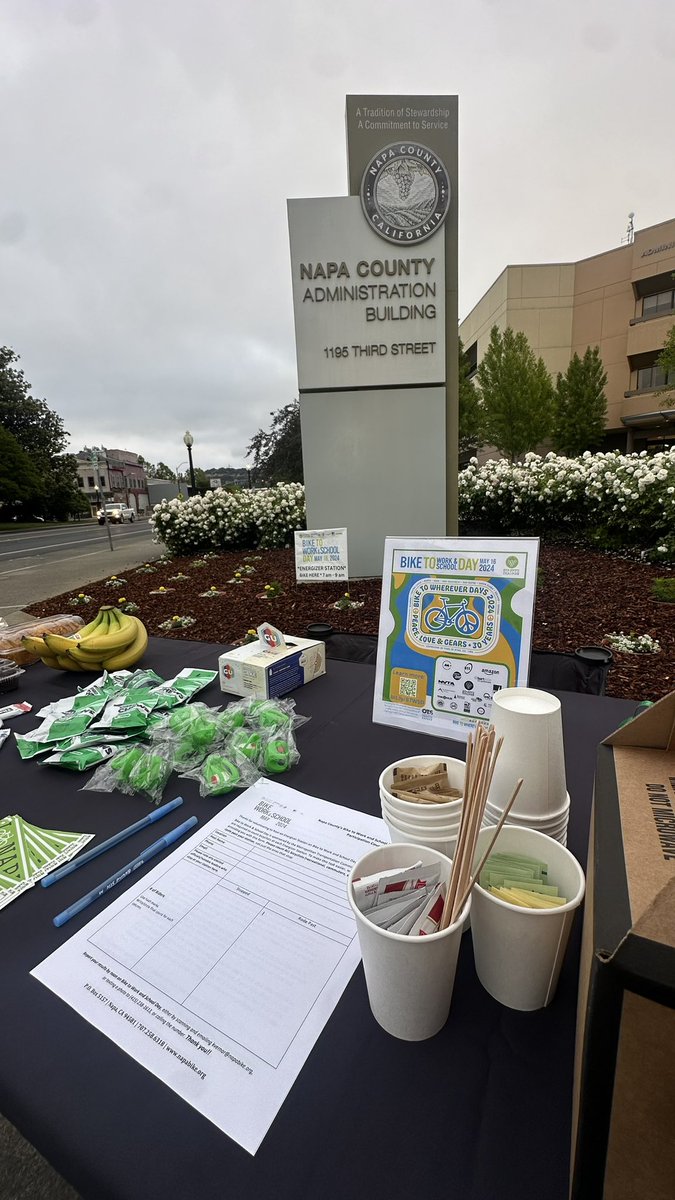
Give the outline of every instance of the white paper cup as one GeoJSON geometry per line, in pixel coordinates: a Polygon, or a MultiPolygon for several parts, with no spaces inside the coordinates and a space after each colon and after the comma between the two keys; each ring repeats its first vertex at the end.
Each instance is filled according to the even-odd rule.
{"type": "MultiPolygon", "coordinates": [[[[416,812],[420,807],[417,803],[401,800],[393,796],[389,789],[393,782],[394,767],[426,767],[441,761],[447,765],[448,782],[450,786],[462,790],[464,786],[465,768],[465,763],[461,760],[438,754],[436,755],[419,755],[396,761],[383,770],[379,778],[380,795],[397,808],[401,807],[401,815],[405,815],[406,811],[416,812]]],[[[463,801],[460,798],[434,805],[434,809],[444,816],[456,812],[463,801]]]]}
{"type": "MultiPolygon", "coordinates": [[[[558,831],[562,828],[567,826],[569,819],[570,804],[568,795],[565,806],[555,814],[544,817],[528,817],[510,812],[507,819],[508,824],[521,827],[533,828],[545,833],[552,831],[558,831]]],[[[501,810],[495,808],[487,803],[485,810],[485,816],[493,826],[497,824],[503,815],[501,810]]]]}
{"type": "MultiPolygon", "coordinates": [[[[511,905],[491,894],[476,884],[472,891],[471,921],[476,970],[481,983],[494,998],[510,1008],[529,1012],[547,1006],[554,995],[575,913],[584,896],[585,880],[581,866],[570,852],[557,841],[535,830],[504,825],[498,836],[494,850],[524,854],[548,863],[549,877],[567,899],[566,905],[546,910],[531,910],[511,905]]],[[[474,867],[478,865],[494,832],[486,828],[478,836],[474,867]]]]}
{"type": "Polygon", "coordinates": [[[392,843],[400,843],[425,847],[440,854],[451,857],[455,849],[458,833],[445,834],[439,837],[432,837],[426,834],[414,832],[412,833],[402,830],[392,823],[385,817],[385,822],[392,843]]]}
{"type": "Polygon", "coordinates": [[[380,789],[380,800],[383,807],[387,807],[391,813],[410,823],[437,823],[448,820],[457,822],[461,817],[463,801],[462,799],[445,803],[433,804],[417,804],[413,802],[401,801],[389,795],[386,790],[380,789]]]}
{"type": "Polygon", "coordinates": [[[491,718],[497,737],[503,736],[504,740],[496,765],[488,799],[491,807],[504,811],[518,779],[522,777],[524,782],[511,811],[513,816],[546,817],[556,814],[565,804],[566,788],[561,706],[559,699],[549,693],[529,688],[509,688],[498,691],[494,696],[491,718]]]}
{"type": "Polygon", "coordinates": [[[437,820],[433,822],[429,820],[420,821],[404,819],[396,812],[390,809],[387,802],[383,800],[381,806],[383,817],[390,820],[404,830],[427,833],[432,836],[437,836],[447,832],[457,832],[460,824],[461,815],[441,821],[437,820]]]}
{"type": "Polygon", "coordinates": [[[350,874],[347,886],[348,899],[356,920],[370,1006],[376,1021],[392,1036],[409,1041],[420,1041],[434,1036],[448,1020],[463,924],[469,913],[471,897],[457,920],[444,931],[426,936],[409,937],[382,930],[369,921],[354,903],[352,884],[354,879],[392,868],[409,866],[420,859],[425,865],[437,861],[441,863],[441,878],[447,882],[452,864],[446,856],[409,844],[397,844],[372,850],[356,863],[350,874]]]}

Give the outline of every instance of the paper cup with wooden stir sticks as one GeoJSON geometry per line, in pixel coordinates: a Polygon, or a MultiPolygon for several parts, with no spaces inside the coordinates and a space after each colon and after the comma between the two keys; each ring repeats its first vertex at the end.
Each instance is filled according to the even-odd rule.
{"type": "MultiPolygon", "coordinates": [[[[486,731],[482,726],[478,726],[475,733],[470,733],[467,743],[467,750],[463,804],[452,869],[440,927],[444,929],[454,923],[470,895],[475,879],[473,868],[477,840],[484,820],[486,802],[503,739],[496,740],[493,727],[486,731]]],[[[496,828],[486,831],[490,839],[494,838],[502,827],[524,781],[519,778],[496,828]]]]}

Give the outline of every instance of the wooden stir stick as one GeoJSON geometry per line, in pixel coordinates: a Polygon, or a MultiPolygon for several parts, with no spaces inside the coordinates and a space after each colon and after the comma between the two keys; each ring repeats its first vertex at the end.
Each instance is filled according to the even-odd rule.
{"type": "Polygon", "coordinates": [[[475,846],[483,818],[485,805],[497,758],[501,748],[502,738],[494,747],[495,733],[492,727],[486,732],[482,726],[477,726],[474,739],[470,734],[467,746],[467,765],[462,814],[445,903],[439,929],[444,930],[455,920],[461,910],[457,901],[465,895],[475,853],[475,846]]]}

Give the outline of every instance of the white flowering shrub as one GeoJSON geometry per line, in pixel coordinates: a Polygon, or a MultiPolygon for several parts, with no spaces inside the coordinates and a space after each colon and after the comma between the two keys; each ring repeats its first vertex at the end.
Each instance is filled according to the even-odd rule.
{"type": "Polygon", "coordinates": [[[625,653],[655,654],[660,652],[661,648],[659,641],[648,634],[638,635],[639,634],[609,633],[602,639],[613,648],[625,653]]]}
{"type": "Polygon", "coordinates": [[[540,533],[566,530],[596,537],[600,544],[611,546],[640,546],[658,561],[672,561],[675,557],[675,448],[649,456],[646,452],[624,455],[618,452],[593,454],[586,452],[581,458],[569,458],[550,453],[543,457],[530,452],[522,462],[512,464],[505,460],[489,461],[479,468],[475,458],[459,475],[459,509],[461,524],[503,534],[518,531],[540,533]]]}
{"type": "MultiPolygon", "coordinates": [[[[528,532],[539,535],[569,531],[607,548],[640,547],[654,561],[668,564],[675,561],[675,448],[655,454],[587,453],[576,459],[550,453],[543,457],[530,452],[522,462],[512,464],[505,460],[492,460],[479,467],[475,458],[459,476],[459,512],[462,529],[479,529],[495,535],[528,532]]],[[[216,550],[280,548],[292,542],[294,530],[305,528],[305,493],[302,484],[283,483],[267,489],[230,492],[219,489],[184,500],[165,500],[154,507],[151,519],[155,540],[163,542],[172,555],[188,555],[216,550]]]]}
{"type": "Polygon", "coordinates": [[[305,528],[305,493],[302,484],[281,483],[271,488],[233,493],[218,489],[184,500],[178,499],[164,500],[153,508],[150,521],[156,541],[162,541],[173,556],[187,555],[200,551],[257,548],[267,549],[280,548],[292,541],[294,530],[305,528]]]}

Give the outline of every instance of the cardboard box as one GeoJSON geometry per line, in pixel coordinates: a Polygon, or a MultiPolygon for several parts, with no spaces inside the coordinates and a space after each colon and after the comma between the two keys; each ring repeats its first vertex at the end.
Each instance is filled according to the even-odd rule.
{"type": "Polygon", "coordinates": [[[674,1200],[675,1183],[675,696],[673,692],[608,738],[598,749],[581,961],[575,1071],[572,1179],[571,1194],[574,1200],[674,1200]]]}
{"type": "Polygon", "coordinates": [[[253,642],[227,652],[219,657],[219,674],[221,690],[240,696],[247,696],[259,698],[275,698],[299,687],[326,673],[325,646],[323,642],[306,639],[286,637],[286,647],[273,652],[262,652],[258,642],[253,642]]]}

